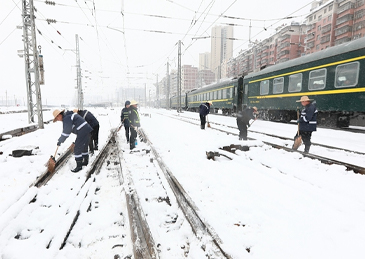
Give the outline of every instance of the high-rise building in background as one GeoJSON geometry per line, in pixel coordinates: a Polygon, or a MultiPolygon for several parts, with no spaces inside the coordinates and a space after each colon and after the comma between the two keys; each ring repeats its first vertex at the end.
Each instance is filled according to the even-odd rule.
{"type": "Polygon", "coordinates": [[[203,53],[200,53],[199,56],[199,70],[211,70],[211,53],[207,52],[203,53]]]}
{"type": "Polygon", "coordinates": [[[192,90],[196,88],[196,84],[198,80],[198,68],[190,65],[183,65],[182,68],[181,88],[182,93],[184,93],[192,90]]]}
{"type": "Polygon", "coordinates": [[[216,26],[212,28],[211,35],[211,65],[210,69],[215,73],[217,81],[218,79],[226,77],[226,71],[222,69],[221,64],[227,62],[233,55],[233,40],[232,42],[233,34],[233,26],[216,26]]]}

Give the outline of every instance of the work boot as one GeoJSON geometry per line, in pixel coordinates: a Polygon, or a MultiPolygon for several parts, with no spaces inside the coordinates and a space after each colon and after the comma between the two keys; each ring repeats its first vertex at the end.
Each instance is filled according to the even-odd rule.
{"type": "Polygon", "coordinates": [[[201,125],[201,129],[205,129],[205,125],[201,125]]]}
{"type": "Polygon", "coordinates": [[[76,164],[76,168],[72,169],[71,171],[75,173],[80,171],[81,169],[82,171],[82,161],[76,161],[77,165],[76,164]]]}
{"type": "Polygon", "coordinates": [[[305,145],[304,153],[309,153],[310,146],[309,145],[305,145]]]}
{"type": "Polygon", "coordinates": [[[134,143],[130,142],[130,150],[134,149],[135,147],[135,143],[133,142],[134,143]]]}
{"type": "Polygon", "coordinates": [[[87,166],[88,164],[89,158],[88,154],[87,156],[83,156],[82,166],[87,166]]]}

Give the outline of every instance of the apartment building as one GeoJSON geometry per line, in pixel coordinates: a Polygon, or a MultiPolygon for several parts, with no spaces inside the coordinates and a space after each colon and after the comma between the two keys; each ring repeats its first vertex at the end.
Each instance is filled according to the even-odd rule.
{"type": "Polygon", "coordinates": [[[247,50],[240,52],[238,57],[230,59],[227,65],[227,76],[232,77],[260,70],[266,67],[305,55],[306,55],[365,36],[365,0],[322,0],[313,2],[311,6],[310,13],[306,18],[305,23],[294,23],[278,27],[275,34],[269,38],[259,42],[254,42],[252,46],[247,50]]]}
{"type": "Polygon", "coordinates": [[[182,70],[181,87],[181,91],[184,93],[188,91],[190,91],[195,88],[198,80],[198,68],[191,65],[182,65],[182,70]]]}
{"type": "Polygon", "coordinates": [[[216,26],[212,28],[211,35],[211,64],[210,68],[215,74],[217,80],[226,77],[226,69],[222,69],[221,64],[229,60],[233,55],[233,44],[232,40],[233,36],[233,26],[216,26]]]}
{"type": "Polygon", "coordinates": [[[210,52],[206,52],[204,53],[200,53],[199,56],[199,70],[209,70],[207,69],[211,70],[211,54],[210,52]]]}

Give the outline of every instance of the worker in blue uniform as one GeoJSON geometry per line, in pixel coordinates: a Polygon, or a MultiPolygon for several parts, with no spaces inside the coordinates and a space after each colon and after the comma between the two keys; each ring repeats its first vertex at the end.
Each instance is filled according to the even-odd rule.
{"type": "Polygon", "coordinates": [[[137,109],[137,105],[138,103],[134,100],[132,100],[130,104],[130,113],[129,118],[131,134],[130,139],[130,150],[134,149],[135,147],[135,141],[137,137],[137,131],[139,126],[140,128],[140,119],[139,114],[137,109]]]}
{"type": "Polygon", "coordinates": [[[131,112],[130,110],[130,106],[131,102],[127,100],[125,103],[125,107],[122,109],[121,114],[121,121],[122,125],[124,125],[125,130],[125,134],[127,142],[128,144],[130,140],[130,124],[129,117],[131,112]]]}
{"type": "Polygon", "coordinates": [[[238,111],[236,120],[239,131],[239,140],[247,140],[248,129],[250,126],[250,120],[256,120],[256,114],[258,114],[258,112],[257,107],[251,107],[253,108],[247,107],[242,110],[243,111],[238,111]]]}
{"type": "Polygon", "coordinates": [[[90,153],[94,154],[94,150],[98,150],[99,130],[100,127],[99,122],[96,118],[90,111],[86,110],[84,110],[74,109],[73,111],[78,114],[85,119],[87,123],[91,126],[93,130],[92,130],[89,143],[89,149],[90,153]]]}
{"type": "Polygon", "coordinates": [[[209,114],[210,110],[210,106],[212,105],[212,101],[207,101],[206,103],[202,103],[199,107],[199,113],[201,124],[201,129],[205,129],[206,120],[206,116],[209,114]]]}
{"type": "Polygon", "coordinates": [[[57,142],[57,146],[59,146],[69,137],[72,132],[77,135],[75,142],[74,150],[74,154],[76,162],[76,168],[70,170],[75,173],[81,170],[83,166],[88,164],[89,157],[88,150],[88,145],[90,136],[90,132],[94,129],[78,114],[71,111],[59,110],[57,109],[53,111],[54,118],[53,122],[59,121],[63,121],[63,129],[62,133],[57,142]]]}
{"type": "MultiPolygon", "coordinates": [[[[315,103],[313,103],[313,99],[309,99],[308,96],[302,96],[299,101],[298,99],[296,102],[300,102],[303,107],[303,109],[297,122],[298,124],[299,122],[299,134],[302,138],[302,140],[305,146],[304,153],[308,153],[311,145],[311,141],[312,131],[316,131],[317,125],[317,119],[318,111],[316,107],[315,103]]],[[[298,132],[294,138],[294,142],[298,136],[298,132]]]]}

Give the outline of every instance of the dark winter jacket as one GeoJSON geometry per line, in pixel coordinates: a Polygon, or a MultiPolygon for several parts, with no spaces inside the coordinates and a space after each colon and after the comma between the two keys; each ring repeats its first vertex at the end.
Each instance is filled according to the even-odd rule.
{"type": "Polygon", "coordinates": [[[209,114],[210,110],[210,106],[209,103],[204,103],[203,105],[203,103],[199,106],[200,112],[198,113],[202,116],[205,116],[209,114]]]}
{"type": "Polygon", "coordinates": [[[316,131],[317,121],[317,116],[318,112],[315,104],[313,103],[309,103],[309,104],[305,106],[301,113],[301,115],[299,119],[299,130],[302,131],[316,131]]]}
{"type": "Polygon", "coordinates": [[[129,127],[130,125],[129,117],[131,112],[130,110],[131,109],[126,107],[122,109],[121,116],[121,120],[125,127],[129,127]]]}
{"type": "Polygon", "coordinates": [[[63,131],[58,141],[57,145],[59,145],[62,143],[69,137],[71,133],[78,134],[81,132],[85,134],[89,133],[93,130],[91,126],[79,115],[77,113],[73,113],[73,111],[66,111],[62,116],[64,117],[62,118],[63,124],[63,131]]]}
{"type": "Polygon", "coordinates": [[[238,111],[237,116],[237,123],[243,124],[245,125],[249,125],[249,122],[252,118],[253,120],[255,119],[254,112],[255,110],[247,107],[242,111],[238,111]]]}
{"type": "Polygon", "coordinates": [[[93,128],[98,125],[99,125],[99,123],[95,116],[89,111],[87,110],[78,110],[78,112],[77,113],[86,120],[87,123],[93,128]]]}
{"type": "Polygon", "coordinates": [[[130,106],[130,110],[129,119],[131,126],[138,127],[140,127],[140,119],[139,114],[136,107],[130,106]]]}

